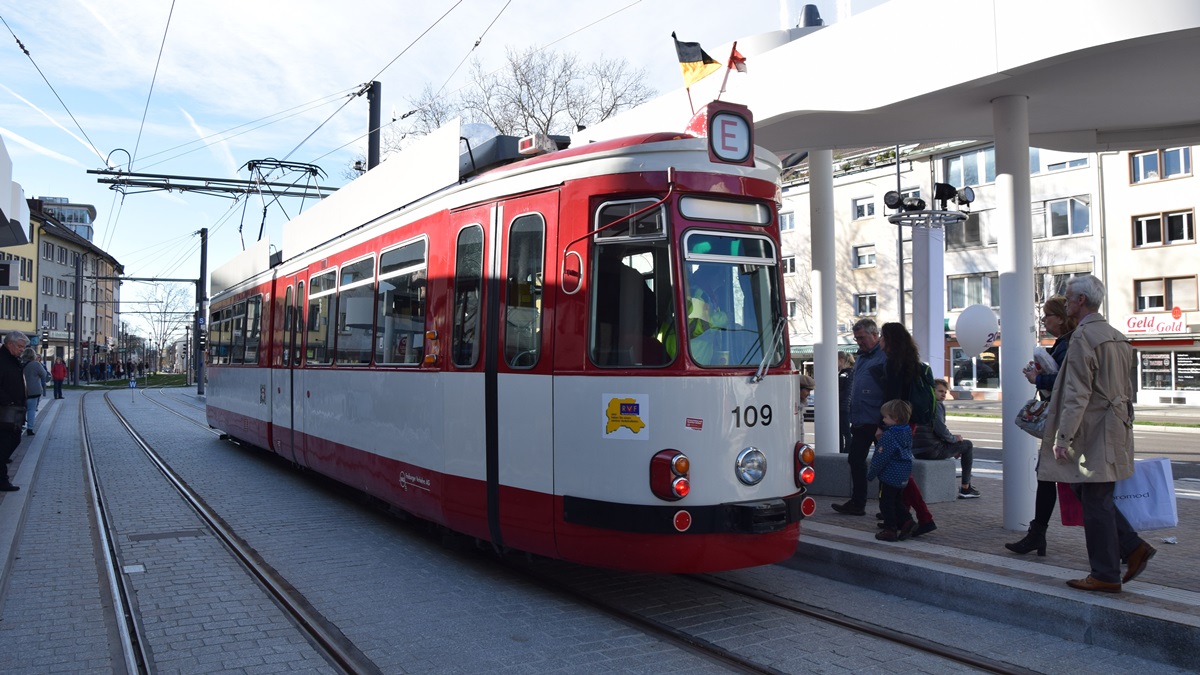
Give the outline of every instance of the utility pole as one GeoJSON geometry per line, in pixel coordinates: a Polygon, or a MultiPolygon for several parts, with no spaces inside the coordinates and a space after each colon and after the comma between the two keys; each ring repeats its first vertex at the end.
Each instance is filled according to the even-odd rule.
{"type": "Polygon", "coordinates": [[[372,81],[368,90],[369,113],[368,156],[367,170],[374,169],[380,162],[381,85],[380,81],[372,81]]]}
{"type": "Polygon", "coordinates": [[[205,375],[203,355],[200,348],[200,332],[206,330],[205,320],[207,295],[207,248],[208,228],[200,229],[201,243],[199,277],[196,287],[196,303],[197,307],[193,343],[197,389],[197,395],[205,395],[205,375]]]}

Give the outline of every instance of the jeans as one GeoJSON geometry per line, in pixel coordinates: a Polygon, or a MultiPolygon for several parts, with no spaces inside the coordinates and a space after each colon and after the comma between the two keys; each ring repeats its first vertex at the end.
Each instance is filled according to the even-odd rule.
{"type": "Polygon", "coordinates": [[[27,412],[26,429],[33,430],[39,403],[40,401],[40,394],[39,396],[27,397],[27,412]]]}
{"type": "Polygon", "coordinates": [[[53,380],[54,386],[54,398],[59,399],[63,398],[62,394],[62,390],[63,380],[57,379],[53,380]]]}

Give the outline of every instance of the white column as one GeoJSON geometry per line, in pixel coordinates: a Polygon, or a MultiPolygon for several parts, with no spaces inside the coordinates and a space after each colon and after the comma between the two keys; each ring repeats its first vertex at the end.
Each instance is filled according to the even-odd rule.
{"type": "Polygon", "coordinates": [[[814,377],[816,382],[815,431],[815,449],[819,452],[836,454],[839,450],[839,411],[837,371],[837,346],[836,269],[833,185],[833,155],[831,150],[820,150],[809,153],[810,236],[811,241],[813,312],[816,317],[814,347],[814,377]]]}
{"type": "Polygon", "coordinates": [[[935,379],[945,377],[944,296],[944,232],[943,228],[912,227],[912,247],[913,335],[923,359],[929,363],[935,379]]]}
{"type": "Polygon", "coordinates": [[[1000,97],[992,101],[994,121],[996,177],[996,219],[1002,304],[1000,309],[1002,406],[1003,415],[1002,442],[1003,448],[1004,528],[1016,531],[1025,530],[1034,513],[1036,482],[1037,441],[1018,428],[1013,421],[1026,400],[1035,392],[1021,371],[1032,357],[1034,343],[1037,337],[1034,312],[1029,151],[1028,98],[1020,95],[1000,97]]]}

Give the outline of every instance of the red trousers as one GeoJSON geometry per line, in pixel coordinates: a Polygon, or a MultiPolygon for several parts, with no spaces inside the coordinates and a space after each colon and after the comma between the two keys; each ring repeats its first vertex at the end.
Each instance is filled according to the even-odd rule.
{"type": "Polygon", "coordinates": [[[906,509],[914,509],[916,513],[916,518],[918,523],[925,523],[934,521],[931,513],[928,509],[921,493],[915,481],[910,477],[909,481],[903,489],[901,495],[902,503],[906,509]]]}

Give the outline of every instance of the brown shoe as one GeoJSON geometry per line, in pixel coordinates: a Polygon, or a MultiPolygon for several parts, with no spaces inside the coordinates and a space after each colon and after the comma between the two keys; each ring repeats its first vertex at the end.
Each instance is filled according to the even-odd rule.
{"type": "Polygon", "coordinates": [[[883,529],[875,535],[875,539],[883,541],[894,542],[899,540],[896,530],[888,529],[883,529]]]}
{"type": "Polygon", "coordinates": [[[1095,579],[1090,575],[1084,579],[1076,580],[1070,580],[1066,582],[1068,586],[1081,590],[1092,591],[1097,591],[1109,593],[1119,593],[1123,590],[1121,583],[1106,582],[1095,579]]]}
{"type": "Polygon", "coordinates": [[[1157,550],[1147,543],[1143,542],[1128,556],[1128,561],[1127,570],[1122,579],[1122,583],[1127,583],[1133,580],[1144,571],[1150,559],[1156,554],[1157,550]]]}

